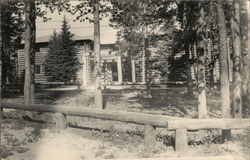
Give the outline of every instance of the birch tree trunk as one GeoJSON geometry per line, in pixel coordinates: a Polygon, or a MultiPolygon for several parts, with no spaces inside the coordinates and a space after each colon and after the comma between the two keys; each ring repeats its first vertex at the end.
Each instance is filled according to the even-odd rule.
{"type": "Polygon", "coordinates": [[[200,10],[200,15],[199,22],[200,26],[198,33],[200,37],[197,44],[198,65],[197,75],[198,77],[198,110],[199,118],[206,118],[207,116],[206,96],[206,92],[205,87],[206,87],[205,78],[205,68],[204,63],[205,65],[204,44],[204,36],[202,32],[202,30],[204,22],[204,9],[201,3],[203,2],[199,2],[200,10]]]}
{"type": "Polygon", "coordinates": [[[242,116],[242,108],[241,89],[242,82],[241,73],[242,60],[241,53],[241,48],[240,29],[240,14],[239,3],[238,1],[234,1],[234,13],[230,20],[231,24],[231,31],[233,42],[233,51],[234,56],[233,63],[233,73],[234,71],[233,78],[233,82],[232,99],[233,117],[237,118],[241,118],[242,116]]]}
{"type": "Polygon", "coordinates": [[[95,0],[92,2],[94,2],[93,6],[94,12],[94,44],[95,62],[95,107],[99,109],[103,109],[103,103],[101,78],[101,61],[100,44],[100,26],[99,13],[99,9],[100,3],[99,5],[99,0],[95,0]]]}
{"type": "MultiPolygon", "coordinates": [[[[221,97],[222,117],[225,118],[230,118],[230,96],[229,77],[228,69],[229,65],[228,63],[227,44],[227,37],[226,31],[225,18],[224,11],[222,7],[221,1],[218,1],[217,4],[218,23],[219,35],[219,49],[220,53],[219,57],[220,67],[220,91],[221,97]]],[[[231,131],[229,130],[223,130],[222,133],[223,139],[229,139],[231,136],[231,131]]]]}
{"type": "MultiPolygon", "coordinates": [[[[25,45],[24,49],[25,71],[25,75],[24,94],[24,100],[25,104],[32,104],[35,102],[34,80],[34,73],[35,53],[35,35],[36,27],[35,22],[36,16],[35,11],[36,13],[35,6],[35,2],[33,1],[25,1],[25,9],[24,7],[25,13],[25,45]]],[[[30,118],[32,118],[32,115],[27,113],[30,118]]]]}

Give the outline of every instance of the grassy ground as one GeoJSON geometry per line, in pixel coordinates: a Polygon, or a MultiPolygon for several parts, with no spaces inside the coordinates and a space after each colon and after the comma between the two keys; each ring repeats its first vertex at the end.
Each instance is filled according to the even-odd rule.
{"type": "MultiPolygon", "coordinates": [[[[68,159],[74,157],[74,159],[113,158],[172,157],[179,156],[173,151],[174,141],[173,132],[169,132],[164,129],[157,129],[157,146],[155,150],[151,152],[144,151],[143,136],[143,126],[133,124],[111,121],[107,121],[89,118],[68,117],[67,119],[71,127],[64,132],[58,134],[54,129],[54,121],[53,114],[46,113],[39,115],[35,113],[35,122],[22,121],[23,112],[10,110],[5,112],[5,119],[2,125],[1,140],[1,148],[2,158],[9,159],[27,159],[28,156],[31,159],[38,159],[47,154],[49,150],[53,150],[53,155],[59,152],[58,156],[63,156],[59,159],[68,159]],[[62,154],[65,150],[66,155],[62,154]],[[55,146],[63,146],[59,148],[55,146]]],[[[156,114],[184,117],[196,117],[197,113],[197,104],[196,99],[186,95],[185,89],[181,88],[174,88],[176,89],[153,90],[151,99],[143,96],[143,91],[139,90],[104,90],[104,98],[107,110],[123,110],[156,114]]],[[[249,159],[248,151],[250,148],[250,130],[245,130],[233,131],[233,139],[221,145],[221,131],[211,130],[209,131],[189,132],[189,150],[188,154],[191,156],[232,155],[237,159],[249,159]]],[[[82,107],[94,107],[93,91],[86,90],[82,91],[72,90],[46,90],[40,91],[36,94],[36,103],[47,104],[59,104],[82,107]]],[[[218,91],[208,95],[208,109],[210,117],[220,117],[220,103],[218,97],[218,91]]],[[[3,100],[14,102],[23,103],[22,97],[13,97],[3,100]]]]}

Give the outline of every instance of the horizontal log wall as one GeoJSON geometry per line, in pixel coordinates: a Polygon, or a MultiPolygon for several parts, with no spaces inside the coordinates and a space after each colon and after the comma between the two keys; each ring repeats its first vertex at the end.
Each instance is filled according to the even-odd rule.
{"type": "MultiPolygon", "coordinates": [[[[35,74],[35,82],[40,83],[48,82],[47,81],[47,77],[45,75],[45,69],[43,64],[45,60],[47,53],[48,53],[46,48],[40,48],[41,50],[40,52],[36,52],[35,55],[35,66],[39,66],[41,67],[41,71],[40,74],[35,74]]],[[[24,51],[22,50],[18,50],[18,70],[19,74],[23,74],[24,66],[24,51]]]]}
{"type": "MultiPolygon", "coordinates": [[[[35,82],[38,83],[46,83],[47,81],[47,77],[45,74],[45,72],[44,63],[49,50],[47,47],[43,47],[45,48],[39,48],[39,50],[35,55],[35,66],[40,66],[41,68],[41,73],[39,74],[35,74],[35,82]]],[[[82,63],[82,56],[86,55],[86,52],[88,55],[91,51],[90,46],[90,44],[85,44],[82,46],[77,48],[79,49],[79,50],[77,55],[79,59],[80,63],[82,63]]],[[[22,73],[24,69],[24,51],[23,49],[19,49],[18,52],[18,70],[19,74],[23,74],[22,73]]],[[[82,69],[77,72],[77,79],[78,81],[82,81],[83,77],[83,71],[82,69]]]]}

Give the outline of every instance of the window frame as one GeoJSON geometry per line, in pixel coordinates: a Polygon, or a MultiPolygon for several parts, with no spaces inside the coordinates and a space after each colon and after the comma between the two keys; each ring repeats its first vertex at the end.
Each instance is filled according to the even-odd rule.
{"type": "Polygon", "coordinates": [[[35,65],[35,66],[34,70],[35,74],[41,74],[42,71],[41,66],[42,65],[35,65]],[[39,70],[38,68],[39,66],[39,70]],[[37,71],[37,69],[38,69],[38,70],[37,71]],[[37,72],[38,71],[40,72],[37,72]]]}

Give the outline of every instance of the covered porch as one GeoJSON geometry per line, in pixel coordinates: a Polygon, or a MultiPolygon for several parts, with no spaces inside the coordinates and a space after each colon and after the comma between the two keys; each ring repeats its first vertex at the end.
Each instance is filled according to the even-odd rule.
{"type": "MultiPolygon", "coordinates": [[[[102,82],[104,85],[117,84],[121,84],[123,83],[123,79],[122,62],[121,56],[117,55],[109,54],[111,55],[102,55],[101,64],[102,82]]],[[[83,74],[83,78],[82,82],[83,86],[94,84],[95,73],[94,68],[95,70],[94,63],[94,55],[88,54],[90,55],[83,55],[82,59],[83,61],[83,70],[82,68],[83,74]]]]}

